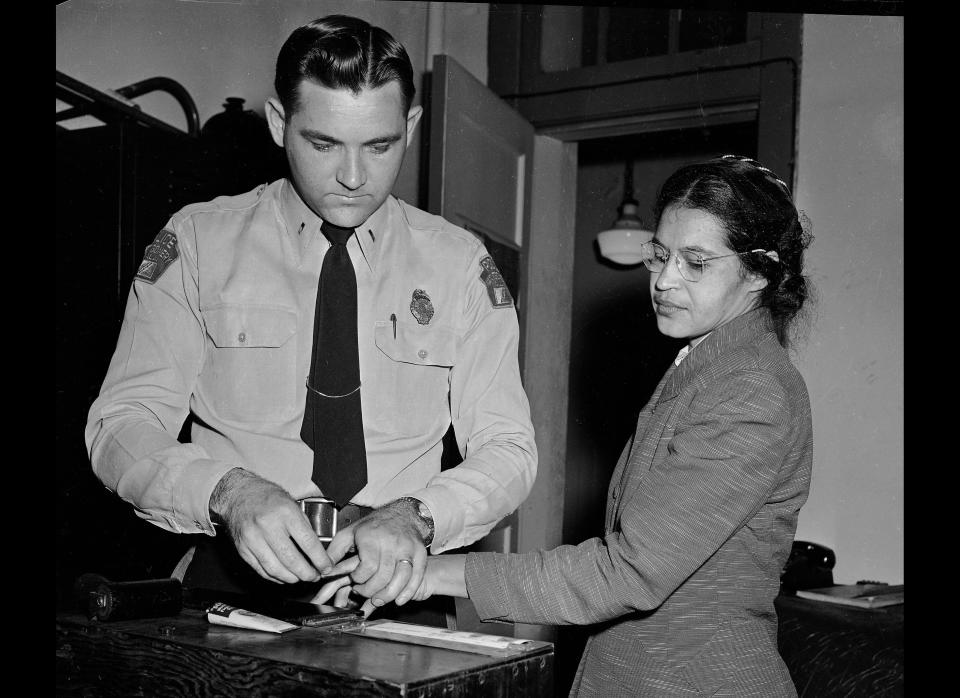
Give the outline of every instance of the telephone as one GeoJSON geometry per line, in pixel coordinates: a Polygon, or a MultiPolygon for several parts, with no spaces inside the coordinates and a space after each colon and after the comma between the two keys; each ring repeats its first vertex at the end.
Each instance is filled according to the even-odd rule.
{"type": "Polygon", "coordinates": [[[836,555],[831,549],[815,543],[804,541],[794,541],[792,547],[790,555],[781,573],[780,579],[782,592],[791,592],[802,589],[809,589],[834,585],[832,571],[836,563],[836,555]]]}

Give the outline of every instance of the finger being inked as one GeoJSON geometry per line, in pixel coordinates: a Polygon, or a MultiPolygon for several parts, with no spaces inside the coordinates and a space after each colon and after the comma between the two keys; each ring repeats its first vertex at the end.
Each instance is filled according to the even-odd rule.
{"type": "Polygon", "coordinates": [[[348,585],[338,590],[334,598],[333,605],[342,608],[355,609],[359,607],[360,603],[352,599],[351,595],[353,591],[352,587],[348,585]]]}
{"type": "Polygon", "coordinates": [[[349,576],[342,576],[325,583],[311,601],[311,603],[318,604],[325,604],[336,593],[343,587],[348,587],[348,592],[351,581],[349,576]]]}
{"type": "Polygon", "coordinates": [[[346,558],[337,564],[323,576],[326,577],[333,577],[350,574],[359,566],[360,562],[359,558],[356,556],[351,556],[353,557],[346,558]]]}

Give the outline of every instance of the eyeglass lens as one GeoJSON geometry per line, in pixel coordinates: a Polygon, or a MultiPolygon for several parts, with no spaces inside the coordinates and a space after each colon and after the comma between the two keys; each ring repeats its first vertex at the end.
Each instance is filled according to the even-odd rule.
{"type": "MultiPolygon", "coordinates": [[[[681,251],[677,256],[676,261],[680,274],[685,280],[693,282],[698,281],[702,276],[704,265],[704,260],[699,254],[688,251],[681,251]]],[[[644,243],[642,260],[647,269],[653,272],[660,272],[669,260],[670,252],[661,245],[653,242],[644,243]]]]}

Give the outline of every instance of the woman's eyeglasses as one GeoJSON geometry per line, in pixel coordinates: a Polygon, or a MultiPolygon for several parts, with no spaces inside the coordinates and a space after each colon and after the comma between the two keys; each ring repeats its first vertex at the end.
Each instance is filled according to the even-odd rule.
{"type": "MultiPolygon", "coordinates": [[[[765,249],[755,249],[744,252],[721,255],[706,258],[693,251],[687,250],[681,250],[676,254],[675,261],[680,274],[687,282],[697,282],[702,278],[705,268],[705,263],[717,259],[754,253],[766,253],[765,249]]],[[[648,270],[658,273],[662,271],[670,258],[670,251],[657,242],[650,241],[642,244],[641,249],[641,260],[648,270]]]]}

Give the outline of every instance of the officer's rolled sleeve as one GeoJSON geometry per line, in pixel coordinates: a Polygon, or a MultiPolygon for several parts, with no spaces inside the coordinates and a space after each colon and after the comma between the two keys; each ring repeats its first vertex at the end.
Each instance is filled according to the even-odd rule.
{"type": "Polygon", "coordinates": [[[235,465],[211,459],[201,446],[179,443],[176,437],[189,410],[188,403],[203,356],[203,334],[197,308],[196,274],[188,241],[172,220],[167,229],[178,236],[177,257],[152,282],[136,277],[130,290],[120,335],[99,396],[89,410],[85,439],[93,470],[105,486],[133,505],[138,515],[164,529],[179,533],[215,533],[209,517],[209,498],[218,480],[235,465]]]}
{"type": "Polygon", "coordinates": [[[470,544],[487,534],[501,519],[515,511],[529,494],[536,476],[537,454],[527,398],[522,386],[518,360],[519,328],[514,306],[496,307],[480,275],[480,260],[488,254],[481,246],[470,265],[464,315],[467,324],[450,377],[450,403],[453,426],[464,462],[432,478],[427,488],[412,495],[427,503],[434,516],[435,536],[431,551],[436,553],[470,544]]]}

